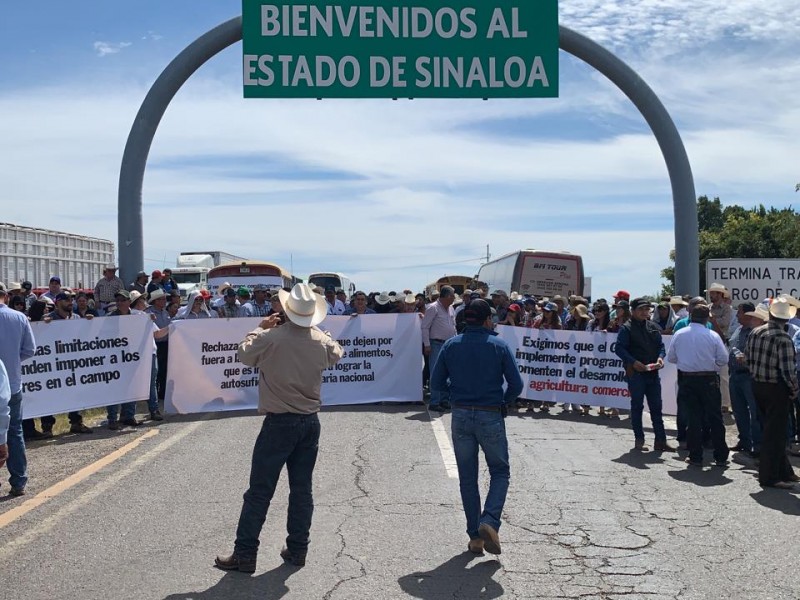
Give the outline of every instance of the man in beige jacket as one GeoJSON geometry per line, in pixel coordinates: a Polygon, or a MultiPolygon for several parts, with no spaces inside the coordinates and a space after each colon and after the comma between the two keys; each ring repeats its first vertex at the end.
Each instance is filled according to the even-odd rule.
{"type": "Polygon", "coordinates": [[[251,573],[255,571],[260,533],[282,469],[286,464],[290,489],[286,545],[281,552],[282,559],[296,566],[304,566],[308,548],[313,509],[312,477],[318,451],[320,424],[317,414],[321,404],[322,371],[334,366],[343,356],[343,349],[329,335],[316,327],[327,315],[327,303],[323,297],[313,292],[309,286],[301,283],[294,286],[291,292],[278,291],[288,321],[281,325],[281,315],[274,314],[263,319],[258,328],[248,334],[237,350],[241,363],[259,368],[259,412],[266,415],[253,452],[249,488],[245,493],[232,556],[217,556],[215,563],[218,568],[251,573]]]}

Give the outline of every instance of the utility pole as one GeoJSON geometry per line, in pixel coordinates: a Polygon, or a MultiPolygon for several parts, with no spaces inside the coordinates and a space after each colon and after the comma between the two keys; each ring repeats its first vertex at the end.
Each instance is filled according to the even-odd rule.
{"type": "Polygon", "coordinates": [[[489,244],[487,244],[486,249],[486,262],[488,263],[490,259],[489,244]]]}

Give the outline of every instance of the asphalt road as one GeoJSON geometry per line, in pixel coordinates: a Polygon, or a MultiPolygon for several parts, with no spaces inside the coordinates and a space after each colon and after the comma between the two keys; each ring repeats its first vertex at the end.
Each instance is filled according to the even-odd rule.
{"type": "MultiPolygon", "coordinates": [[[[156,427],[82,439],[72,435],[31,449],[31,493],[22,499],[0,498],[0,598],[33,600],[59,598],[185,600],[271,599],[490,598],[799,598],[800,588],[796,576],[800,558],[797,542],[800,495],[759,487],[751,469],[742,467],[689,469],[675,455],[635,454],[627,420],[531,415],[510,416],[507,422],[511,446],[512,480],[501,531],[503,555],[478,557],[468,554],[456,478],[450,477],[433,424],[421,406],[372,406],[324,410],[321,451],[315,477],[316,506],[308,564],[301,570],[283,564],[278,554],[285,537],[287,491],[285,475],[276,493],[263,533],[258,568],[254,576],[219,571],[212,567],[214,555],[229,552],[248,475],[250,454],[262,419],[249,413],[193,419],[173,418],[156,427]],[[95,472],[79,471],[87,464],[120,448],[127,453],[95,472]],[[58,482],[71,475],[70,486],[60,492],[58,482]]],[[[448,415],[438,420],[449,435],[448,415]]]]}

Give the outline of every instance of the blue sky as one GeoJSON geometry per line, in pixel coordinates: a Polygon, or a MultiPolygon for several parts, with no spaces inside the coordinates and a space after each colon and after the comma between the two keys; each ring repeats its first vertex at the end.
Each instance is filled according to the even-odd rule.
{"type": "MultiPolygon", "coordinates": [[[[544,100],[284,101],[241,99],[241,47],[239,43],[205,64],[177,95],[161,123],[150,154],[143,194],[146,270],[173,264],[177,252],[202,247],[280,263],[303,278],[313,271],[342,271],[366,290],[418,289],[443,274],[474,274],[488,244],[493,257],[524,247],[582,253],[597,298],[624,287],[635,294],[656,292],[673,240],[671,193],[663,158],[642,117],[618,89],[584,64],[561,52],[560,98],[544,100]]],[[[173,57],[203,32],[240,13],[240,2],[155,2],[5,3],[0,21],[0,116],[4,221],[116,239],[116,199],[120,159],[131,123],[150,85],[173,57]]],[[[720,197],[724,203],[786,205],[799,201],[793,187],[799,180],[800,6],[795,0],[757,1],[561,0],[560,22],[600,42],[637,70],[660,97],[681,131],[693,169],[697,193],[720,197]]]]}

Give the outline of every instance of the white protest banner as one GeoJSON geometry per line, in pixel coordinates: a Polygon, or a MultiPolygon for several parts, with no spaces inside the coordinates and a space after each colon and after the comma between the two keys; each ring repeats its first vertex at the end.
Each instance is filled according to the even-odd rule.
{"type": "MultiPolygon", "coordinates": [[[[500,337],[508,343],[515,357],[524,385],[522,397],[529,399],[630,409],[630,398],[622,362],[613,351],[617,336],[613,333],[548,330],[505,326],[498,326],[497,330],[500,337]]],[[[677,370],[674,364],[665,363],[665,367],[659,371],[662,391],[663,414],[677,414],[676,390],[677,370]]],[[[671,336],[663,336],[666,350],[671,340],[671,336]]]]}
{"type": "Polygon", "coordinates": [[[726,259],[707,259],[706,264],[706,278],[707,286],[713,283],[719,283],[726,286],[731,293],[731,301],[734,307],[745,301],[759,302],[766,298],[774,298],[784,293],[790,294],[796,298],[800,297],[800,259],[795,258],[777,259],[750,259],[728,258],[726,259]]]}
{"type": "MultiPolygon", "coordinates": [[[[343,346],[345,357],[333,368],[323,373],[322,400],[323,405],[337,405],[379,402],[405,402],[421,400],[421,337],[418,314],[392,314],[388,315],[369,315],[354,317],[330,316],[318,327],[327,331],[343,346]]],[[[238,361],[237,350],[246,333],[258,327],[261,318],[239,318],[235,319],[207,319],[176,322],[171,332],[166,400],[165,408],[168,413],[191,413],[252,409],[258,406],[258,369],[247,367],[238,361]]]]}
{"type": "Polygon", "coordinates": [[[25,419],[101,406],[146,399],[149,395],[153,348],[153,327],[148,315],[131,315],[122,317],[108,317],[31,323],[37,347],[35,356],[22,364],[24,409],[25,419]]]}

